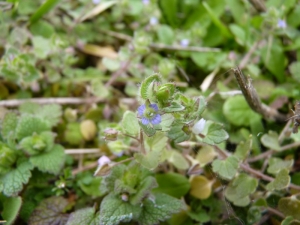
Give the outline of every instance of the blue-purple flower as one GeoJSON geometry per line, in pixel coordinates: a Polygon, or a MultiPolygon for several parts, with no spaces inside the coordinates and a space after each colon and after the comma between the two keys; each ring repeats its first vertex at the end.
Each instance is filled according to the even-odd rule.
{"type": "Polygon", "coordinates": [[[158,108],[157,104],[149,104],[148,108],[146,105],[147,104],[144,104],[138,107],[138,114],[141,118],[141,120],[142,124],[147,125],[150,123],[153,125],[157,125],[157,124],[161,123],[161,116],[158,112],[158,108]]]}
{"type": "Polygon", "coordinates": [[[279,19],[277,23],[277,27],[279,28],[283,28],[283,29],[287,27],[286,21],[284,20],[279,19]]]}
{"type": "Polygon", "coordinates": [[[183,47],[187,47],[189,44],[189,39],[183,39],[180,41],[180,45],[183,47]]]}

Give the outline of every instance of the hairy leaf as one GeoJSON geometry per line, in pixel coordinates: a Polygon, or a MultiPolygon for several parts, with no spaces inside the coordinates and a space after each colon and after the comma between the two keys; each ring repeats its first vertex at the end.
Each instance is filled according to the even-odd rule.
{"type": "Polygon", "coordinates": [[[54,145],[54,146],[50,151],[42,153],[42,154],[32,156],[30,159],[31,164],[38,168],[40,171],[44,172],[48,172],[57,175],[63,167],[65,159],[65,155],[63,147],[60,145],[54,145]]]}
{"type": "Polygon", "coordinates": [[[116,225],[122,222],[129,222],[134,219],[137,219],[140,215],[142,208],[138,205],[132,205],[128,202],[122,200],[119,196],[117,197],[111,194],[109,195],[108,195],[102,200],[100,208],[100,224],[103,225],[116,225]]]}
{"type": "Polygon", "coordinates": [[[137,193],[136,193],[131,196],[130,197],[130,203],[134,205],[141,204],[144,199],[148,196],[153,188],[157,187],[157,183],[154,177],[150,176],[146,177],[148,178],[143,179],[143,181],[139,184],[137,193]]]}
{"type": "Polygon", "coordinates": [[[205,137],[203,138],[203,142],[204,142],[211,145],[218,144],[228,139],[229,137],[228,133],[224,130],[222,125],[216,123],[210,122],[212,121],[207,121],[203,132],[202,132],[205,137]]]}
{"type": "Polygon", "coordinates": [[[38,134],[44,131],[49,131],[50,129],[50,125],[44,120],[39,117],[27,114],[23,115],[22,115],[20,119],[16,128],[16,134],[18,139],[21,140],[26,137],[31,136],[32,136],[33,133],[37,133],[38,134]]]}
{"type": "Polygon", "coordinates": [[[178,212],[184,208],[184,206],[183,202],[177,199],[165,194],[161,193],[157,193],[156,195],[155,193],[155,200],[153,201],[147,199],[144,203],[143,206],[141,214],[138,221],[142,224],[146,225],[150,225],[157,224],[161,221],[165,221],[167,219],[171,217],[171,215],[178,212]]]}
{"type": "Polygon", "coordinates": [[[152,87],[151,83],[152,84],[154,82],[160,82],[161,79],[160,78],[157,74],[153,74],[155,75],[152,75],[146,78],[142,83],[140,89],[140,93],[141,97],[145,100],[149,98],[150,98],[149,95],[150,90],[152,87]]]}
{"type": "Polygon", "coordinates": [[[18,120],[17,115],[15,113],[9,112],[7,113],[6,113],[4,118],[2,122],[1,131],[2,136],[6,139],[15,132],[17,126],[18,120]]]}
{"type": "Polygon", "coordinates": [[[279,142],[279,137],[277,133],[273,131],[269,131],[268,134],[264,134],[261,139],[261,141],[264,146],[276,151],[280,151],[281,149],[279,142]]]}
{"type": "Polygon", "coordinates": [[[243,160],[246,158],[252,147],[252,135],[250,135],[249,139],[245,142],[243,142],[239,143],[239,144],[236,148],[234,155],[236,157],[240,160],[242,161],[243,160]]]}
{"type": "Polygon", "coordinates": [[[16,195],[22,190],[23,186],[23,184],[27,184],[31,175],[31,171],[34,167],[28,162],[24,161],[19,164],[16,168],[12,170],[8,173],[0,177],[0,187],[2,182],[4,196],[5,195],[8,196],[12,196],[16,195]]]}
{"type": "Polygon", "coordinates": [[[267,190],[271,191],[276,190],[281,190],[287,187],[290,183],[290,179],[291,179],[289,175],[289,171],[286,169],[282,169],[276,176],[275,180],[266,185],[267,190]]]}
{"type": "Polygon", "coordinates": [[[279,158],[277,158],[273,157],[269,159],[269,165],[267,171],[268,173],[276,175],[277,174],[283,169],[285,169],[290,170],[293,165],[294,161],[293,159],[289,160],[283,160],[279,158]]]}
{"type": "Polygon", "coordinates": [[[230,182],[230,183],[227,187],[225,193],[226,198],[230,201],[233,202],[234,205],[239,206],[247,206],[250,202],[250,200],[249,195],[253,193],[256,189],[258,182],[256,179],[251,177],[246,174],[240,174],[240,175],[230,182]]]}
{"type": "Polygon", "coordinates": [[[134,154],[134,156],[135,160],[139,163],[144,167],[150,170],[151,170],[155,169],[158,165],[159,164],[162,153],[163,152],[155,151],[150,151],[145,154],[141,153],[138,153],[134,154]]]}
{"type": "Polygon", "coordinates": [[[213,171],[219,174],[222,178],[230,180],[231,179],[234,177],[237,171],[239,165],[238,163],[238,159],[234,156],[230,156],[224,160],[220,160],[218,159],[216,160],[212,163],[213,171]]]}
{"type": "Polygon", "coordinates": [[[68,219],[68,214],[65,214],[66,207],[69,205],[68,201],[64,198],[60,196],[54,196],[43,200],[39,205],[39,206],[35,208],[29,219],[28,224],[31,225],[53,225],[51,224],[60,225],[65,225],[68,219]]]}
{"type": "Polygon", "coordinates": [[[162,128],[163,133],[164,132],[169,131],[174,120],[174,116],[171,114],[163,114],[161,117],[161,122],[160,124],[162,128]]]}
{"type": "Polygon", "coordinates": [[[93,207],[89,207],[91,208],[86,208],[78,210],[70,214],[69,218],[66,225],[77,225],[81,224],[88,225],[99,225],[100,223],[100,212],[95,213],[95,208],[93,207]]]}
{"type": "Polygon", "coordinates": [[[146,125],[142,124],[139,120],[139,124],[142,129],[147,136],[149,137],[153,136],[156,132],[156,130],[152,127],[150,125],[146,125]]]}

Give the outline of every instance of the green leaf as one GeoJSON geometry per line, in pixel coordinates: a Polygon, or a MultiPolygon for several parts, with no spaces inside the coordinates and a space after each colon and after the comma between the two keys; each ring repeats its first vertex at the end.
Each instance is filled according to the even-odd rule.
{"type": "Polygon", "coordinates": [[[169,138],[174,140],[177,144],[178,143],[188,140],[190,138],[190,134],[188,134],[182,129],[186,129],[184,128],[187,127],[187,126],[181,123],[174,123],[171,128],[169,132],[168,131],[168,136],[169,138]]]}
{"type": "Polygon", "coordinates": [[[242,46],[245,46],[246,44],[247,38],[246,40],[247,36],[247,35],[244,29],[241,27],[235,24],[231,24],[229,27],[229,28],[234,35],[236,42],[242,46]]]}
{"type": "Polygon", "coordinates": [[[293,159],[289,160],[283,160],[279,158],[271,157],[273,158],[270,158],[268,163],[269,165],[267,171],[268,173],[276,175],[277,174],[283,169],[291,170],[290,169],[292,168],[294,161],[293,159]]]}
{"type": "Polygon", "coordinates": [[[160,0],[159,2],[158,0],[159,6],[163,16],[167,23],[173,27],[177,27],[176,26],[178,23],[178,14],[177,10],[178,2],[177,0],[172,0],[166,1],[160,0]]]}
{"type": "Polygon", "coordinates": [[[205,127],[202,133],[205,136],[202,141],[206,143],[211,145],[218,144],[228,139],[229,136],[227,132],[224,130],[222,125],[220,124],[215,123],[211,121],[207,121],[205,125],[205,127]]]}
{"type": "Polygon", "coordinates": [[[290,64],[289,69],[294,79],[298,81],[299,83],[300,79],[300,62],[294,62],[290,64]]]}
{"type": "Polygon", "coordinates": [[[161,43],[168,45],[172,45],[173,41],[174,41],[174,37],[175,35],[172,29],[173,28],[171,28],[167,25],[162,25],[158,28],[157,32],[158,38],[161,43]]]}
{"type": "Polygon", "coordinates": [[[67,199],[64,198],[60,196],[54,196],[49,198],[42,200],[38,207],[35,208],[31,215],[29,219],[28,224],[32,225],[51,224],[66,224],[66,223],[68,219],[69,215],[65,213],[69,203],[68,203],[67,199]]]}
{"type": "Polygon", "coordinates": [[[83,137],[81,133],[80,126],[80,124],[75,122],[73,123],[68,123],[66,129],[66,130],[64,134],[65,138],[66,141],[72,145],[78,145],[83,141],[83,137]]]}
{"type": "Polygon", "coordinates": [[[247,214],[247,220],[248,224],[254,224],[260,221],[262,216],[261,209],[261,207],[253,206],[251,206],[248,211],[247,214]]]}
{"type": "Polygon", "coordinates": [[[230,180],[231,179],[234,177],[237,171],[239,164],[238,159],[234,156],[230,156],[224,160],[220,160],[218,159],[216,160],[212,163],[213,171],[219,174],[222,178],[230,180]]]}
{"type": "Polygon", "coordinates": [[[94,207],[90,207],[88,208],[84,208],[76,211],[70,214],[69,218],[66,225],[77,225],[81,224],[88,225],[99,225],[100,223],[100,212],[95,213],[95,209],[94,207]]]}
{"type": "Polygon", "coordinates": [[[34,113],[38,116],[45,120],[49,121],[51,127],[57,125],[59,122],[61,118],[62,114],[62,109],[60,105],[56,104],[47,104],[49,105],[40,106],[40,109],[34,113]]]}
{"type": "Polygon", "coordinates": [[[6,198],[4,202],[3,203],[4,208],[1,214],[3,218],[6,222],[4,223],[7,225],[11,225],[16,219],[18,215],[21,208],[22,202],[22,201],[21,197],[17,196],[19,197],[6,198]]]}
{"type": "Polygon", "coordinates": [[[266,147],[272,149],[270,150],[280,151],[281,149],[279,142],[279,137],[277,133],[273,131],[269,131],[268,134],[264,134],[261,139],[262,144],[266,147]]]}
{"type": "Polygon", "coordinates": [[[30,157],[30,161],[33,166],[37,167],[40,171],[45,172],[51,173],[57,175],[60,171],[62,168],[64,164],[65,158],[64,148],[60,145],[54,145],[54,146],[50,151],[37,155],[30,157]]]}
{"type": "Polygon", "coordinates": [[[150,225],[157,224],[161,221],[164,221],[171,217],[171,215],[178,212],[184,208],[183,202],[177,199],[162,193],[159,193],[155,194],[155,200],[153,201],[148,199],[144,202],[143,206],[142,211],[138,220],[141,224],[146,225],[150,225]]]}
{"type": "Polygon", "coordinates": [[[139,135],[140,129],[138,121],[136,114],[130,111],[126,111],[123,116],[122,122],[121,124],[122,130],[124,133],[135,137],[139,135]]]}
{"type": "Polygon", "coordinates": [[[196,159],[203,168],[206,164],[207,164],[213,161],[213,160],[217,155],[217,154],[212,146],[207,145],[203,145],[197,154],[196,159]]]}
{"type": "Polygon", "coordinates": [[[286,217],[283,221],[282,219],[281,225],[300,225],[300,221],[295,219],[291,216],[286,217]]]}
{"type": "Polygon", "coordinates": [[[51,10],[60,0],[48,0],[44,2],[35,13],[31,16],[30,21],[31,24],[37,21],[43,16],[51,10]]]}
{"type": "Polygon", "coordinates": [[[185,109],[185,107],[180,104],[176,102],[172,102],[170,106],[163,108],[163,111],[167,113],[176,112],[177,112],[181,111],[185,109]]]}
{"type": "Polygon", "coordinates": [[[39,36],[34,36],[32,39],[33,46],[34,48],[34,52],[36,56],[42,59],[46,59],[50,54],[52,49],[52,46],[49,39],[39,36]]]}
{"type": "Polygon", "coordinates": [[[286,216],[291,216],[295,219],[300,220],[300,215],[299,211],[300,207],[300,201],[294,196],[290,197],[285,197],[280,199],[278,203],[278,209],[286,216]]]}
{"type": "Polygon", "coordinates": [[[142,124],[140,121],[138,122],[140,126],[146,135],[149,137],[153,136],[156,132],[156,130],[148,124],[149,125],[146,125],[142,124]]]}
{"type": "Polygon", "coordinates": [[[164,132],[169,131],[174,120],[174,116],[171,114],[164,114],[162,115],[161,116],[161,121],[160,125],[161,125],[163,133],[164,132]]]}
{"type": "Polygon", "coordinates": [[[172,163],[176,168],[181,170],[185,170],[189,168],[189,163],[182,154],[175,150],[169,150],[167,151],[168,155],[167,158],[168,162],[172,163]]]}
{"type": "Polygon", "coordinates": [[[151,89],[153,86],[153,82],[159,82],[161,81],[160,77],[156,74],[152,75],[146,78],[142,83],[140,89],[140,93],[141,97],[145,100],[150,98],[149,94],[151,90],[151,89]]]}
{"type": "Polygon", "coordinates": [[[246,159],[247,156],[251,150],[252,146],[252,135],[250,135],[249,139],[245,142],[243,141],[240,143],[239,144],[236,148],[235,153],[234,151],[234,156],[238,158],[238,159],[242,161],[246,159]]]}
{"type": "Polygon", "coordinates": [[[10,136],[14,134],[14,132],[16,129],[18,121],[18,118],[16,114],[11,112],[7,112],[9,113],[6,113],[1,125],[1,133],[3,137],[3,138],[7,139],[10,136]]]}
{"type": "Polygon", "coordinates": [[[237,95],[226,100],[223,106],[223,112],[226,118],[233,124],[237,126],[248,126],[250,125],[252,120],[256,120],[260,118],[260,117],[257,113],[253,112],[245,100],[243,96],[237,95]]]}
{"type": "Polygon", "coordinates": [[[267,190],[271,191],[276,190],[281,190],[285,188],[290,184],[290,180],[289,171],[286,169],[282,169],[277,175],[275,178],[275,180],[266,185],[267,190]]]}
{"type": "Polygon", "coordinates": [[[88,195],[90,196],[97,197],[104,195],[104,190],[103,192],[101,188],[102,186],[102,177],[93,177],[90,173],[88,174],[84,174],[84,176],[82,179],[78,179],[78,184],[82,191],[88,195]]]}
{"type": "Polygon", "coordinates": [[[179,198],[183,196],[188,192],[190,188],[190,184],[188,179],[184,176],[180,174],[176,173],[167,173],[163,174],[156,174],[155,178],[158,184],[158,188],[153,189],[153,193],[164,193],[174,197],[179,198]]]}
{"type": "Polygon", "coordinates": [[[100,208],[100,224],[111,225],[116,225],[122,222],[125,223],[125,222],[129,222],[134,219],[137,219],[140,215],[142,208],[140,205],[132,205],[128,202],[122,200],[120,196],[117,197],[111,194],[109,195],[108,195],[102,200],[100,208]]]}
{"type": "Polygon", "coordinates": [[[243,173],[238,176],[233,180],[230,183],[227,187],[225,193],[225,197],[234,204],[234,205],[243,207],[249,205],[250,201],[249,195],[253,193],[256,189],[258,182],[256,179],[251,177],[246,174],[243,173]]]}
{"type": "Polygon", "coordinates": [[[206,2],[202,2],[203,5],[210,17],[213,23],[219,28],[223,35],[230,38],[232,36],[225,25],[223,23],[218,17],[212,9],[206,2]]]}
{"type": "Polygon", "coordinates": [[[21,162],[16,168],[12,170],[8,173],[0,177],[0,188],[2,182],[3,191],[4,195],[9,196],[13,196],[18,194],[23,188],[23,184],[27,184],[31,175],[31,171],[33,167],[30,163],[25,161],[26,162],[21,162]]]}
{"type": "Polygon", "coordinates": [[[206,199],[211,195],[213,182],[207,179],[205,176],[199,175],[200,176],[196,176],[192,177],[191,181],[191,185],[190,194],[195,197],[199,199],[206,199]]]}
{"type": "Polygon", "coordinates": [[[279,82],[283,82],[285,79],[285,70],[284,72],[286,62],[286,58],[285,56],[282,48],[281,45],[280,45],[276,43],[272,43],[271,45],[267,45],[260,50],[262,51],[261,53],[263,61],[268,70],[270,70],[275,76],[279,82]]]}
{"type": "Polygon", "coordinates": [[[33,133],[37,133],[38,134],[44,131],[48,131],[50,130],[50,126],[49,123],[48,123],[39,117],[27,114],[26,115],[22,115],[20,119],[16,128],[16,135],[19,140],[21,140],[26,137],[31,136],[32,136],[33,133]]]}
{"type": "Polygon", "coordinates": [[[142,204],[142,202],[150,193],[153,188],[157,187],[157,183],[154,177],[150,176],[149,176],[142,180],[142,181],[139,185],[138,190],[136,193],[130,196],[130,203],[134,205],[138,205],[142,204]]]}
{"type": "Polygon", "coordinates": [[[150,137],[145,137],[145,148],[150,151],[155,151],[159,152],[163,150],[166,147],[168,139],[163,132],[156,132],[156,134],[154,136],[150,137]]]}
{"type": "Polygon", "coordinates": [[[139,153],[134,154],[134,157],[136,161],[144,167],[150,170],[152,170],[156,168],[159,164],[161,158],[162,152],[156,151],[150,151],[145,154],[139,153]]]}

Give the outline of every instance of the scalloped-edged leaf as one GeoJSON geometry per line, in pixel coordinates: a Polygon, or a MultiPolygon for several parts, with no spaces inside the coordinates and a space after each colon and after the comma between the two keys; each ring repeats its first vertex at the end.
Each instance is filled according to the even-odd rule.
{"type": "Polygon", "coordinates": [[[226,198],[234,204],[234,205],[244,207],[242,206],[247,206],[250,202],[250,200],[249,195],[253,193],[256,189],[258,182],[256,179],[251,177],[246,174],[242,173],[233,180],[230,183],[227,187],[225,193],[226,198]]]}
{"type": "Polygon", "coordinates": [[[163,152],[155,151],[150,151],[145,154],[139,153],[134,154],[134,157],[136,161],[144,167],[150,170],[152,170],[156,168],[159,165],[162,153],[163,152]]]}
{"type": "Polygon", "coordinates": [[[234,156],[230,156],[224,160],[220,160],[218,159],[216,160],[212,163],[213,171],[219,174],[222,178],[230,180],[231,179],[234,177],[237,171],[239,164],[239,163],[238,159],[234,156]]]}
{"type": "Polygon", "coordinates": [[[5,225],[9,225],[13,224],[13,223],[16,219],[18,215],[21,208],[22,202],[22,201],[21,197],[17,196],[19,197],[6,198],[4,202],[3,203],[4,208],[1,214],[3,218],[6,221],[5,225]]]}
{"type": "Polygon", "coordinates": [[[65,158],[65,153],[63,147],[60,145],[54,145],[54,146],[50,151],[42,153],[42,154],[32,156],[30,159],[31,164],[38,168],[40,171],[44,172],[48,172],[57,175],[60,171],[64,164],[65,158]]]}
{"type": "Polygon", "coordinates": [[[2,122],[1,131],[1,135],[2,133],[3,138],[7,139],[9,135],[11,135],[15,130],[17,126],[18,120],[18,118],[16,114],[12,112],[7,112],[9,113],[6,113],[4,118],[2,122]]]}
{"type": "Polygon", "coordinates": [[[157,183],[154,177],[150,176],[146,177],[148,178],[143,179],[143,180],[139,186],[137,193],[136,193],[130,197],[130,203],[134,205],[141,204],[144,199],[148,196],[153,188],[157,187],[157,183]]]}
{"type": "Polygon", "coordinates": [[[190,184],[188,179],[184,176],[180,174],[174,173],[167,173],[163,174],[156,174],[156,179],[158,184],[158,188],[153,189],[153,193],[164,193],[174,197],[179,198],[183,196],[187,193],[190,188],[190,184]]]}
{"type": "Polygon", "coordinates": [[[161,80],[159,76],[160,75],[155,74],[153,75],[152,75],[146,78],[142,83],[140,89],[140,93],[141,97],[145,100],[149,98],[149,94],[150,90],[152,87],[151,83],[152,84],[154,82],[160,82],[161,80]]]}
{"type": "Polygon", "coordinates": [[[142,208],[140,205],[132,205],[128,202],[122,200],[120,196],[117,197],[111,194],[109,195],[108,195],[102,200],[100,208],[100,224],[103,225],[116,225],[122,222],[129,222],[134,219],[137,219],[140,215],[142,208]]]}
{"type": "Polygon", "coordinates": [[[252,135],[250,135],[249,139],[245,142],[243,141],[240,143],[239,144],[236,148],[235,153],[234,151],[234,156],[235,156],[240,160],[242,161],[243,160],[246,158],[252,147],[252,135]]]}
{"type": "Polygon", "coordinates": [[[27,184],[31,175],[31,171],[33,167],[30,162],[24,161],[26,162],[21,162],[16,168],[12,170],[8,173],[0,177],[0,187],[2,182],[2,187],[4,195],[9,196],[13,196],[18,194],[22,189],[24,184],[27,184]]]}
{"type": "Polygon", "coordinates": [[[126,111],[123,116],[122,123],[121,122],[122,131],[126,134],[133,136],[138,136],[140,131],[140,129],[137,117],[136,118],[136,114],[130,111],[126,111]]]}
{"type": "Polygon", "coordinates": [[[190,194],[195,197],[199,199],[207,199],[211,194],[213,182],[207,179],[205,176],[200,175],[198,176],[194,176],[191,180],[191,185],[190,194]]]}
{"type": "Polygon", "coordinates": [[[300,215],[299,211],[300,207],[300,202],[297,198],[292,196],[293,197],[285,197],[280,199],[278,203],[278,209],[286,216],[291,216],[295,219],[300,220],[300,215]]]}
{"type": "Polygon", "coordinates": [[[139,120],[139,124],[142,129],[147,136],[149,137],[153,136],[156,132],[156,130],[152,127],[150,125],[146,125],[142,124],[139,120]]]}
{"type": "Polygon", "coordinates": [[[144,202],[143,206],[142,211],[138,220],[141,224],[146,225],[150,225],[157,224],[161,221],[165,221],[167,219],[171,217],[171,215],[180,211],[184,208],[184,206],[183,202],[175,198],[165,194],[161,193],[157,193],[156,195],[155,193],[155,200],[153,201],[148,199],[144,202]]]}
{"type": "Polygon", "coordinates": [[[262,144],[266,147],[276,151],[280,151],[281,149],[279,142],[279,137],[277,133],[273,131],[269,131],[268,134],[264,134],[261,139],[262,144]]]}
{"type": "Polygon", "coordinates": [[[88,225],[99,225],[100,223],[100,212],[95,213],[95,209],[94,207],[90,207],[88,208],[84,208],[76,211],[70,214],[69,218],[66,225],[77,225],[81,224],[88,225]]]}
{"type": "Polygon", "coordinates": [[[39,117],[27,114],[22,116],[21,117],[16,128],[16,135],[19,140],[24,139],[22,138],[30,136],[34,133],[40,133],[44,131],[49,131],[51,127],[48,122],[44,120],[39,117]]]}
{"type": "Polygon", "coordinates": [[[60,225],[65,225],[68,219],[69,215],[65,213],[65,211],[69,203],[68,203],[67,199],[64,198],[60,196],[54,196],[43,200],[39,205],[39,206],[35,208],[30,217],[28,223],[30,225],[53,225],[51,224],[60,225]]]}
{"type": "Polygon", "coordinates": [[[207,121],[205,125],[205,127],[202,133],[205,136],[202,141],[206,143],[211,145],[218,144],[228,139],[229,137],[228,133],[224,130],[222,125],[211,121],[207,121]]]}
{"type": "Polygon", "coordinates": [[[62,115],[62,109],[60,105],[56,104],[47,104],[49,105],[44,105],[40,107],[40,108],[36,114],[37,115],[43,119],[49,121],[51,127],[57,125],[60,120],[60,119],[62,115]]]}
{"type": "Polygon", "coordinates": [[[293,159],[289,160],[283,160],[279,158],[271,157],[273,158],[270,158],[268,163],[269,165],[267,171],[268,173],[276,175],[277,174],[283,169],[291,170],[290,169],[292,168],[294,161],[293,159]]]}
{"type": "Polygon", "coordinates": [[[267,190],[271,191],[276,190],[281,190],[287,187],[290,183],[291,177],[290,179],[289,172],[287,169],[282,169],[277,175],[275,178],[275,180],[266,185],[267,190]]]}

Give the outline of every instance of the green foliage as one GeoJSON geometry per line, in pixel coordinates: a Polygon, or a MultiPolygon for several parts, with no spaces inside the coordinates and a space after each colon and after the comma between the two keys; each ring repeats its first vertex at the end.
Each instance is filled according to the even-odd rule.
{"type": "Polygon", "coordinates": [[[285,197],[280,199],[278,205],[279,210],[286,216],[292,216],[294,219],[299,220],[300,220],[299,210],[300,202],[296,197],[292,196],[293,197],[285,197]]]}
{"type": "Polygon", "coordinates": [[[100,224],[100,219],[99,212],[97,213],[95,212],[95,208],[89,207],[91,208],[85,208],[72,213],[70,215],[66,225],[74,225],[81,224],[92,225],[96,225],[100,224]]]}
{"type": "Polygon", "coordinates": [[[249,195],[253,193],[256,189],[258,182],[257,180],[251,177],[246,174],[241,174],[236,177],[236,178],[232,180],[227,188],[226,187],[225,195],[227,199],[237,206],[246,206],[250,203],[250,199],[249,195]]]}
{"type": "Polygon", "coordinates": [[[271,191],[274,190],[281,190],[287,187],[290,183],[290,179],[291,179],[289,175],[289,171],[287,169],[283,169],[279,171],[275,178],[275,180],[271,182],[266,186],[267,190],[271,191]]]}
{"type": "Polygon", "coordinates": [[[3,203],[4,203],[4,209],[1,214],[3,218],[6,222],[7,225],[11,225],[16,219],[20,210],[22,204],[22,200],[21,197],[9,197],[11,198],[6,198],[3,203]]]}
{"type": "Polygon", "coordinates": [[[238,159],[242,161],[246,159],[247,156],[252,148],[252,136],[250,135],[249,139],[245,142],[243,142],[239,143],[239,144],[236,149],[234,153],[234,156],[238,158],[238,159]]]}
{"type": "Polygon", "coordinates": [[[174,197],[179,198],[183,196],[187,193],[190,188],[190,184],[188,180],[185,176],[175,173],[167,173],[165,174],[157,174],[155,177],[157,181],[158,185],[158,187],[154,189],[153,190],[154,193],[164,193],[174,197]]]}
{"type": "Polygon", "coordinates": [[[42,224],[64,224],[66,223],[68,219],[68,215],[64,213],[68,205],[69,204],[67,200],[62,197],[58,196],[54,196],[43,200],[39,205],[39,206],[35,208],[32,214],[29,219],[28,223],[33,225],[42,224]]]}
{"type": "Polygon", "coordinates": [[[124,133],[130,135],[134,136],[138,136],[140,131],[138,121],[135,114],[133,112],[129,111],[125,112],[123,117],[122,124],[122,129],[124,133]]]}
{"type": "Polygon", "coordinates": [[[261,139],[262,144],[267,147],[271,149],[276,151],[280,151],[281,149],[278,139],[278,134],[276,132],[270,131],[269,130],[268,134],[264,134],[261,139]]]}
{"type": "Polygon", "coordinates": [[[234,156],[230,156],[224,160],[216,160],[212,163],[213,169],[213,171],[219,174],[222,178],[230,180],[234,177],[237,171],[239,165],[238,158],[234,156]]]}

